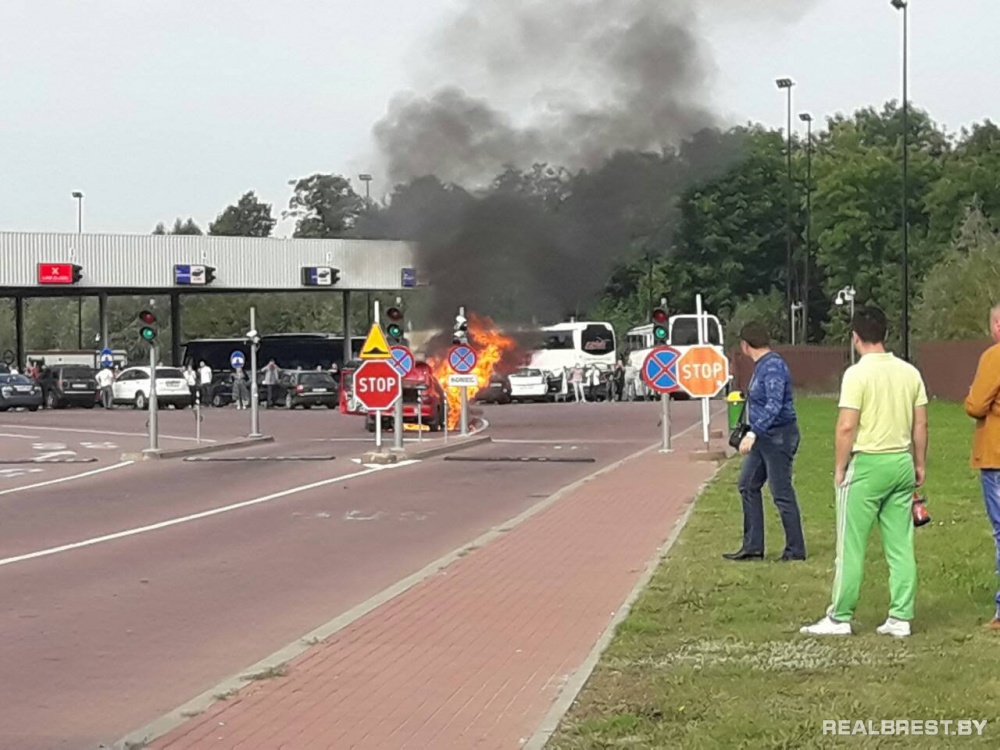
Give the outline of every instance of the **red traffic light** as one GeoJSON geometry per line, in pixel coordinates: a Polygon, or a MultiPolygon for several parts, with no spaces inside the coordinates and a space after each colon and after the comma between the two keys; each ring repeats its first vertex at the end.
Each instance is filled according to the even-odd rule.
{"type": "Polygon", "coordinates": [[[397,322],[403,319],[402,311],[398,308],[394,307],[391,307],[386,310],[386,315],[389,320],[397,322]]]}
{"type": "Polygon", "coordinates": [[[151,312],[147,310],[144,310],[140,312],[138,317],[140,321],[148,325],[156,324],[156,319],[155,315],[151,312]]]}
{"type": "Polygon", "coordinates": [[[656,308],[652,313],[652,321],[657,324],[664,324],[668,322],[668,313],[666,309],[662,308],[656,308]]]}

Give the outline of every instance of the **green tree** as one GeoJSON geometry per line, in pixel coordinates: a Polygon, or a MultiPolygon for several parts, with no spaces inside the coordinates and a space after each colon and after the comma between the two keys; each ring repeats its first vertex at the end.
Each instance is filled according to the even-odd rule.
{"type": "Polygon", "coordinates": [[[297,221],[293,236],[297,238],[340,238],[348,235],[365,206],[364,199],[358,196],[347,179],[339,175],[327,174],[315,174],[289,183],[293,186],[293,194],[289,201],[288,210],[283,212],[283,218],[291,217],[297,221]]]}
{"type": "Polygon", "coordinates": [[[163,222],[158,223],[151,234],[158,235],[163,235],[167,234],[178,235],[194,235],[199,236],[204,234],[200,227],[196,224],[192,218],[182,221],[178,216],[169,232],[166,228],[163,222]]]}
{"type": "Polygon", "coordinates": [[[228,206],[209,226],[209,235],[247,237],[270,237],[277,220],[272,216],[272,205],[261,202],[253,191],[247,191],[235,205],[228,206]]]}
{"type": "Polygon", "coordinates": [[[995,226],[976,205],[968,210],[963,224],[953,244],[944,257],[929,273],[914,315],[914,325],[917,335],[926,340],[974,339],[989,336],[988,311],[1000,301],[1000,239],[995,226]]]}
{"type": "Polygon", "coordinates": [[[788,319],[785,294],[778,289],[771,289],[768,293],[749,296],[738,302],[726,321],[724,327],[726,349],[734,348],[739,342],[739,333],[746,324],[756,322],[763,324],[771,335],[772,341],[782,341],[787,337],[788,319]]]}

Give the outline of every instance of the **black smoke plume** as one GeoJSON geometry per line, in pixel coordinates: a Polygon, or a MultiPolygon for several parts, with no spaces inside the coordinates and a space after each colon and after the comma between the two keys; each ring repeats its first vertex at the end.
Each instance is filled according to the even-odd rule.
{"type": "MultiPolygon", "coordinates": [[[[420,272],[434,289],[434,322],[446,326],[459,303],[502,322],[551,322],[585,312],[605,285],[613,269],[624,260],[668,253],[676,220],[675,199],[686,186],[715,174],[739,156],[740,137],[719,133],[716,118],[705,103],[712,67],[702,40],[695,0],[469,0],[468,6],[431,41],[429,55],[434,86],[430,93],[398,94],[372,132],[389,177],[397,186],[388,209],[364,222],[363,231],[418,241],[420,272]]],[[[740,0],[716,0],[716,10],[743,12],[740,0]]],[[[766,0],[760,7],[799,5],[791,0],[766,0]]]]}

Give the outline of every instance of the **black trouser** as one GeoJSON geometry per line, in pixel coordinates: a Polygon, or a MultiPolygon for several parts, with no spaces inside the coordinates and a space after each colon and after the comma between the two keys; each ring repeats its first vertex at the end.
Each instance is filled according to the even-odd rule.
{"type": "Polygon", "coordinates": [[[764,522],[762,492],[763,484],[767,482],[780,516],[785,535],[785,555],[795,557],[805,557],[805,546],[799,509],[792,481],[792,466],[800,441],[798,426],[794,424],[773,428],[763,435],[757,437],[751,451],[744,458],[738,482],[738,487],[742,500],[744,523],[743,551],[764,553],[764,522]]]}

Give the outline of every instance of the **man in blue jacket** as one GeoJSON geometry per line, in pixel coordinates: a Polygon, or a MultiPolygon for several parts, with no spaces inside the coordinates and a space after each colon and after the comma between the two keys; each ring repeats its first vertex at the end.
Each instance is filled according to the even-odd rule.
{"type": "Polygon", "coordinates": [[[789,370],[784,360],[769,347],[770,339],[766,328],[761,323],[749,323],[741,330],[740,339],[742,352],[754,361],[755,367],[748,390],[746,405],[749,433],[740,446],[744,458],[738,482],[743,507],[744,531],[742,547],[736,552],[723,555],[727,560],[758,560],[764,557],[764,521],[762,495],[763,484],[767,481],[784,529],[785,545],[780,561],[805,560],[806,553],[799,508],[792,482],[792,466],[800,441],[789,370]]]}

